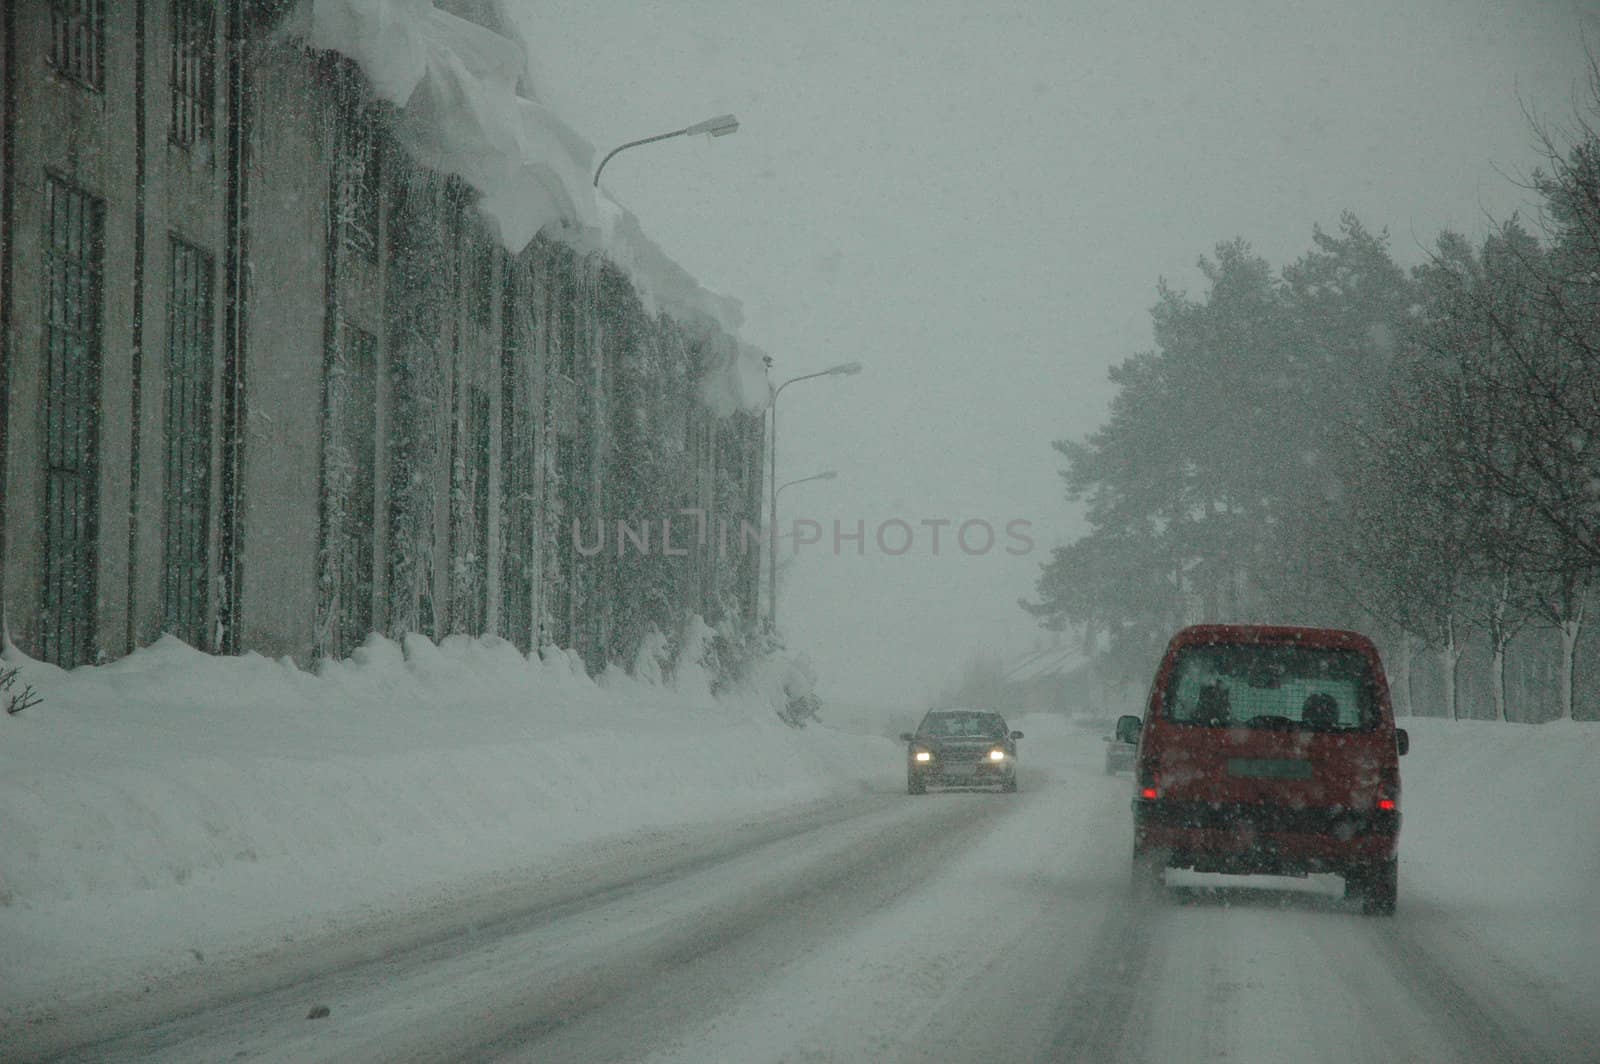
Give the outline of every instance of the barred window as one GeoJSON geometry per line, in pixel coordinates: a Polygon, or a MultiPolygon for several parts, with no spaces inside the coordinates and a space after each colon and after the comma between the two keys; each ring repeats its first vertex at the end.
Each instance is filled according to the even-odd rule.
{"type": "Polygon", "coordinates": [[[576,442],[571,436],[558,437],[555,458],[556,492],[555,496],[557,549],[557,570],[549,575],[551,579],[547,598],[550,626],[545,638],[562,647],[572,647],[574,634],[573,615],[575,574],[578,556],[575,547],[574,521],[580,518],[581,511],[573,495],[579,482],[576,442]]]}
{"type": "Polygon", "coordinates": [[[94,647],[98,519],[97,494],[100,371],[102,359],[102,285],[104,202],[53,175],[47,182],[45,269],[47,391],[46,396],[46,499],[43,597],[41,607],[42,658],[65,668],[93,661],[94,647]]]}
{"type": "Polygon", "coordinates": [[[210,255],[174,237],[171,241],[171,272],[169,293],[166,380],[164,530],[162,597],[163,629],[199,649],[209,649],[208,635],[210,511],[212,467],[212,382],[214,368],[212,310],[213,265],[210,255]]]}
{"type": "Polygon", "coordinates": [[[513,271],[508,266],[502,291],[501,397],[502,472],[501,565],[501,632],[525,653],[533,649],[533,582],[537,569],[535,542],[537,519],[535,473],[537,458],[532,394],[525,351],[529,331],[518,315],[520,295],[513,271]]]}
{"type": "Polygon", "coordinates": [[[214,0],[171,0],[170,80],[171,84],[171,115],[170,138],[173,143],[185,147],[210,139],[212,134],[214,87],[214,0]]]}
{"type": "Polygon", "coordinates": [[[380,186],[378,143],[371,110],[357,98],[354,84],[347,84],[340,107],[339,144],[335,166],[335,203],[337,229],[342,244],[369,261],[376,261],[378,249],[378,229],[380,186]]]}
{"type": "Polygon", "coordinates": [[[497,250],[493,244],[485,243],[478,249],[472,304],[477,327],[487,330],[491,327],[495,291],[493,283],[494,273],[494,266],[497,250]]]}
{"type": "Polygon", "coordinates": [[[325,652],[336,658],[346,658],[373,629],[373,597],[376,418],[376,337],[347,323],[340,323],[327,383],[327,418],[324,443],[325,591],[324,608],[325,652]]]}
{"type": "Polygon", "coordinates": [[[465,539],[469,553],[466,559],[466,621],[468,634],[481,635],[487,631],[487,604],[489,537],[489,474],[491,439],[490,400],[488,392],[478,387],[471,387],[468,393],[466,444],[469,452],[464,456],[468,480],[466,485],[467,497],[470,501],[470,529],[465,539]]]}
{"type": "Polygon", "coordinates": [[[51,0],[51,63],[61,74],[94,90],[101,91],[104,87],[105,41],[105,0],[51,0]]]}
{"type": "Polygon", "coordinates": [[[562,247],[557,249],[552,266],[548,294],[553,305],[548,318],[553,327],[553,343],[552,362],[559,373],[569,378],[575,378],[577,366],[576,348],[577,344],[578,266],[576,254],[569,248],[562,247]]]}
{"type": "Polygon", "coordinates": [[[448,602],[436,603],[435,511],[438,494],[437,476],[444,465],[441,390],[444,386],[436,351],[414,330],[406,330],[386,354],[387,402],[384,442],[387,452],[388,521],[387,578],[389,601],[386,620],[392,635],[414,631],[439,636],[438,609],[448,602]]]}

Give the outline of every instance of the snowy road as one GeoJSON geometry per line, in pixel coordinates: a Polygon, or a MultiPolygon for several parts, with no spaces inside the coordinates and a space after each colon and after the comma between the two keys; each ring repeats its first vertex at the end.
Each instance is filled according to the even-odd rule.
{"type": "Polygon", "coordinates": [[[115,1038],[79,1050],[70,1059],[252,1060],[795,1061],[974,1061],[995,1059],[1113,1061],[1592,1061],[1600,1057],[1600,1021],[1569,990],[1493,952],[1473,932],[1474,913],[1452,911],[1432,898],[1428,882],[1403,873],[1401,911],[1393,921],[1366,919],[1341,899],[1337,879],[1241,880],[1173,873],[1167,899],[1147,909],[1130,904],[1124,890],[1129,833],[1128,778],[1102,775],[1097,741],[1083,733],[1025,739],[1021,793],[876,794],[774,820],[646,839],[412,929],[414,943],[331,950],[323,972],[231,1002],[226,987],[208,986],[206,1009],[127,1035],[149,1017],[130,1007],[115,1038]],[[326,1019],[306,1018],[316,1005],[329,1007],[326,1019]]]}

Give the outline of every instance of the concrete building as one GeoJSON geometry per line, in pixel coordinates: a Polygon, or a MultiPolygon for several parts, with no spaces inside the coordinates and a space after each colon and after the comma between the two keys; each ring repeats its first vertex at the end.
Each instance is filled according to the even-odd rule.
{"type": "MultiPolygon", "coordinates": [[[[275,0],[9,0],[4,9],[0,224],[0,604],[10,639],[27,654],[68,667],[117,657],[168,632],[205,651],[292,656],[302,662],[347,655],[368,633],[501,634],[525,651],[547,643],[577,649],[592,669],[629,660],[644,629],[690,613],[755,620],[759,559],[700,537],[669,570],[642,571],[618,550],[586,556],[566,530],[578,523],[646,517],[615,506],[676,503],[759,524],[763,436],[760,410],[715,411],[700,400],[705,378],[741,355],[742,344],[709,314],[660,312],[596,242],[548,232],[512,251],[463,178],[423,164],[397,131],[406,119],[348,56],[314,48],[284,26],[291,6],[275,0]]],[[[492,2],[439,2],[443,24],[504,35],[492,2]]]]}

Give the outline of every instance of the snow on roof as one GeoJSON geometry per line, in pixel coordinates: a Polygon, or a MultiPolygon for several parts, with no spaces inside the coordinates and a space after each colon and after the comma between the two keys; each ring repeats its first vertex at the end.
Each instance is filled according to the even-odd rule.
{"type": "Polygon", "coordinates": [[[710,324],[730,338],[713,357],[715,363],[702,383],[702,400],[716,414],[723,417],[737,410],[764,410],[770,393],[764,350],[736,339],[743,322],[743,308],[737,300],[708,291],[646,236],[636,217],[619,204],[607,191],[601,189],[598,201],[603,246],[608,257],[633,280],[648,310],[665,313],[692,329],[710,324]]]}
{"type": "Polygon", "coordinates": [[[687,324],[703,318],[733,336],[743,326],[743,310],[739,300],[708,291],[645,234],[637,218],[602,188],[593,198],[598,218],[599,245],[616,265],[639,283],[641,297],[652,312],[663,312],[687,324]]]}
{"type": "MultiPolygon", "coordinates": [[[[600,250],[627,274],[648,306],[689,324],[705,319],[735,338],[744,318],[739,301],[707,291],[645,235],[636,218],[608,195],[598,196],[592,180],[594,147],[548,108],[519,91],[528,83],[526,46],[501,31],[511,21],[497,17],[494,29],[437,7],[432,0],[309,0],[308,38],[313,46],[345,54],[359,66],[378,97],[397,107],[396,134],[404,148],[426,167],[460,177],[480,194],[478,207],[509,252],[520,254],[540,231],[578,247],[600,250]]],[[[729,355],[704,383],[706,403],[719,414],[764,408],[770,392],[760,351],[735,340],[729,355]]]]}
{"type": "Polygon", "coordinates": [[[1088,663],[1090,659],[1083,651],[1081,645],[1074,644],[1029,652],[1007,669],[1005,678],[1008,682],[1026,683],[1044,679],[1065,677],[1088,663]]]}
{"type": "Polygon", "coordinates": [[[720,371],[708,375],[702,386],[702,399],[717,416],[726,416],[736,410],[755,411],[764,410],[771,398],[771,384],[767,372],[767,356],[763,350],[751,344],[737,342],[737,349],[721,366],[720,371]]]}

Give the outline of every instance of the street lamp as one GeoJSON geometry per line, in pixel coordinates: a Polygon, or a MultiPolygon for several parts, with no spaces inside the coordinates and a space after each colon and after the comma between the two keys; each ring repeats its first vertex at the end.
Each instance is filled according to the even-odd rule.
{"type": "Polygon", "coordinates": [[[625,143],[615,148],[604,157],[595,172],[593,183],[597,188],[600,174],[606,164],[613,156],[626,149],[674,137],[685,135],[708,134],[714,137],[724,136],[736,132],[740,126],[737,118],[731,114],[723,114],[681,129],[625,143]]]}
{"type": "Polygon", "coordinates": [[[795,485],[811,481],[820,480],[831,480],[837,478],[837,473],[833,471],[828,471],[821,473],[790,481],[778,487],[776,493],[781,494],[782,490],[795,485]]]}
{"type": "Polygon", "coordinates": [[[859,361],[838,364],[823,370],[790,378],[772,389],[769,405],[771,410],[770,447],[771,459],[769,480],[770,492],[769,526],[770,546],[768,620],[768,628],[776,634],[776,570],[778,537],[777,532],[777,495],[779,488],[776,481],[776,426],[777,400],[783,389],[796,382],[826,376],[859,374],[863,367],[859,361]]]}

